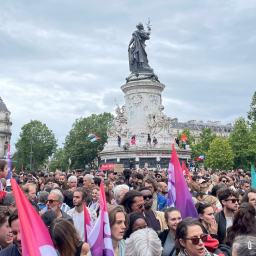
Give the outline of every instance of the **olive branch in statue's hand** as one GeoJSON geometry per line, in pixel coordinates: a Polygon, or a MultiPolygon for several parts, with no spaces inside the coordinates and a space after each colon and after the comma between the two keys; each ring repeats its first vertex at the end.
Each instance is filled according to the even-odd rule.
{"type": "Polygon", "coordinates": [[[150,18],[148,18],[148,23],[146,23],[146,24],[148,31],[151,31],[151,26],[153,25],[149,22],[151,22],[150,18]]]}

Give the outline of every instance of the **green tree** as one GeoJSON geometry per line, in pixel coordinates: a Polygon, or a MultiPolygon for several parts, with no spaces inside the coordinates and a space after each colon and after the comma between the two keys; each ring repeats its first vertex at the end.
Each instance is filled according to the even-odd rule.
{"type": "MultiPolygon", "coordinates": [[[[200,134],[200,138],[198,142],[194,145],[192,145],[192,150],[193,154],[192,155],[192,159],[197,160],[195,159],[201,155],[206,155],[210,147],[210,145],[216,138],[217,137],[216,134],[213,134],[211,128],[205,128],[200,134]]],[[[203,160],[199,162],[202,163],[204,163],[204,160],[203,160]]]]}
{"type": "Polygon", "coordinates": [[[70,168],[74,169],[79,168],[84,168],[87,164],[91,167],[95,167],[94,162],[95,158],[99,158],[98,153],[103,150],[104,144],[107,140],[107,129],[109,125],[113,122],[114,118],[111,113],[104,112],[104,113],[98,115],[94,114],[86,118],[81,118],[77,119],[73,125],[71,130],[65,139],[64,148],[67,159],[70,158],[72,162],[70,168]],[[88,133],[93,133],[99,137],[100,139],[92,143],[88,137],[88,133]]]}
{"type": "Polygon", "coordinates": [[[239,117],[241,118],[236,119],[234,126],[234,131],[230,134],[229,141],[230,144],[233,151],[235,155],[234,160],[234,168],[237,169],[245,169],[249,170],[250,166],[250,162],[254,163],[255,165],[256,161],[256,135],[254,126],[254,122],[251,127],[249,126],[244,117],[239,117]]]}
{"type": "Polygon", "coordinates": [[[222,139],[218,137],[214,139],[214,140],[210,145],[210,147],[206,155],[205,161],[205,165],[213,169],[218,169],[225,170],[232,169],[234,164],[234,154],[229,143],[228,139],[222,139]]]}
{"type": "Polygon", "coordinates": [[[190,146],[190,148],[192,144],[195,140],[195,136],[191,135],[191,133],[189,129],[184,129],[181,134],[178,135],[178,138],[180,142],[180,146],[178,147],[182,148],[182,144],[181,135],[186,135],[184,136],[188,137],[189,140],[186,140],[186,144],[190,146]]]}
{"type": "Polygon", "coordinates": [[[57,169],[60,169],[62,171],[67,171],[69,166],[68,159],[64,148],[59,148],[55,153],[53,156],[49,165],[49,171],[53,172],[57,169]]]}
{"type": "Polygon", "coordinates": [[[250,111],[247,112],[248,116],[248,119],[252,122],[256,122],[256,92],[255,90],[253,97],[252,96],[252,101],[250,105],[250,111]]]}
{"type": "Polygon", "coordinates": [[[52,130],[49,130],[47,126],[41,122],[37,120],[31,120],[30,122],[22,127],[20,135],[16,144],[15,143],[16,150],[12,159],[17,162],[14,162],[18,172],[21,171],[22,164],[25,170],[30,163],[30,159],[31,145],[32,142],[32,165],[30,169],[35,170],[44,164],[47,159],[56,151],[57,147],[57,141],[52,130]]]}

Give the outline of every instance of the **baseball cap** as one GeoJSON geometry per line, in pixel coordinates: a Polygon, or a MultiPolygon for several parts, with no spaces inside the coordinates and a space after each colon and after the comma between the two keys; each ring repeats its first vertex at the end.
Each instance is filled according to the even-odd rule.
{"type": "Polygon", "coordinates": [[[112,170],[108,171],[107,170],[107,175],[108,175],[112,173],[116,175],[117,173],[112,170]]]}
{"type": "Polygon", "coordinates": [[[102,172],[100,172],[96,174],[98,175],[96,176],[100,176],[105,177],[105,174],[102,172]]]}
{"type": "Polygon", "coordinates": [[[203,183],[203,182],[207,182],[206,181],[205,179],[200,179],[198,183],[199,185],[203,183]]]}

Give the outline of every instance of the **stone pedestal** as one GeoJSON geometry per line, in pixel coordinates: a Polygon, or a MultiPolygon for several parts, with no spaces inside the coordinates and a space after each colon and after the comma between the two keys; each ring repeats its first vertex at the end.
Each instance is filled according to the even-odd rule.
{"type": "MultiPolygon", "coordinates": [[[[156,76],[151,77],[146,74],[131,74],[127,80],[128,82],[120,88],[125,93],[125,105],[121,107],[117,104],[115,120],[108,130],[108,144],[100,154],[101,159],[101,163],[123,163],[126,168],[129,167],[129,159],[131,159],[136,167],[144,168],[145,160],[149,165],[149,169],[164,168],[168,168],[169,163],[172,151],[172,143],[174,143],[174,136],[171,125],[170,118],[163,113],[164,108],[162,104],[162,99],[161,94],[165,87],[165,85],[159,82],[156,76]],[[152,146],[146,145],[148,137],[148,134],[150,134],[152,146]],[[121,136],[121,148],[118,147],[117,136],[121,136]],[[136,146],[131,144],[131,138],[135,135],[136,146]],[[154,147],[153,144],[154,136],[158,142],[154,147]]],[[[176,150],[180,160],[186,161],[191,158],[192,151],[188,146],[186,150],[181,149],[177,147],[176,150]]]]}

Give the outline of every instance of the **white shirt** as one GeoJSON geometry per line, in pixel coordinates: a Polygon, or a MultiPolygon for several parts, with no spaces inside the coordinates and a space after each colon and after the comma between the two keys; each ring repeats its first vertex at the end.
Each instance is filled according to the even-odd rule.
{"type": "MultiPolygon", "coordinates": [[[[75,209],[76,208],[73,208],[66,213],[71,216],[74,222],[74,225],[77,230],[78,230],[80,238],[81,238],[83,242],[85,241],[84,224],[84,211],[80,213],[76,212],[75,209]]],[[[95,224],[97,219],[97,215],[95,211],[94,210],[87,207],[87,209],[91,218],[91,220],[92,228],[95,224]]]]}
{"type": "Polygon", "coordinates": [[[233,225],[233,217],[226,217],[226,229],[230,228],[229,227],[233,225]]]}

